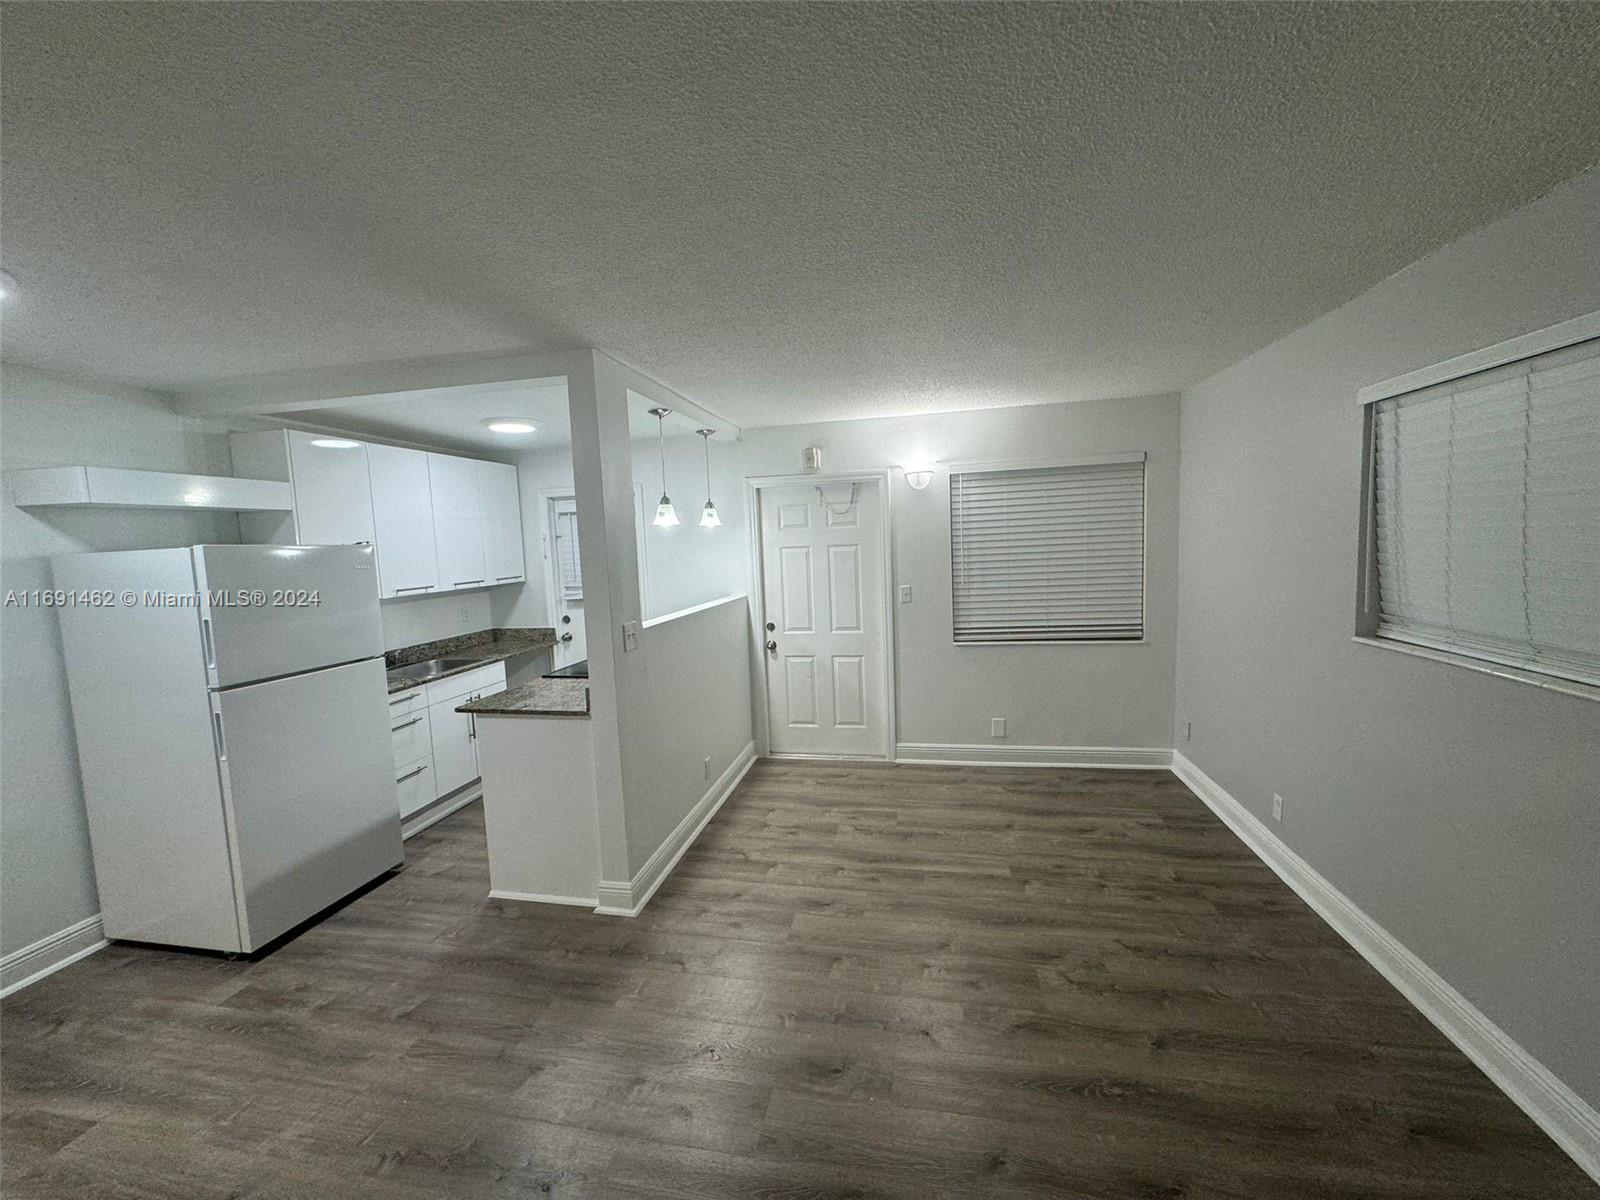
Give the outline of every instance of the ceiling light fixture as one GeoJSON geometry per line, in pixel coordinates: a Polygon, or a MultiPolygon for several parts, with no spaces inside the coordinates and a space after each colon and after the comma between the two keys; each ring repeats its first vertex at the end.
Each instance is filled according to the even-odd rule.
{"type": "Polygon", "coordinates": [[[525,418],[509,417],[497,417],[484,420],[483,424],[494,433],[508,435],[525,435],[534,433],[537,428],[536,423],[525,418]]]}
{"type": "Polygon", "coordinates": [[[680,522],[666,489],[665,470],[664,419],[672,411],[664,406],[649,409],[650,415],[657,417],[660,442],[662,493],[653,522],[655,526],[665,528],[677,526],[680,522]]]}
{"type": "Polygon", "coordinates": [[[348,449],[359,448],[361,443],[357,441],[343,438],[330,437],[312,438],[311,445],[316,447],[328,449],[348,449]]]}
{"type": "Polygon", "coordinates": [[[12,295],[17,289],[17,282],[14,276],[0,268],[0,299],[4,299],[12,295]]]}
{"type": "Polygon", "coordinates": [[[723,523],[711,497],[711,483],[709,453],[709,439],[715,433],[715,429],[699,429],[695,431],[704,439],[705,453],[707,499],[703,508],[699,525],[703,528],[717,528],[723,523]]]}

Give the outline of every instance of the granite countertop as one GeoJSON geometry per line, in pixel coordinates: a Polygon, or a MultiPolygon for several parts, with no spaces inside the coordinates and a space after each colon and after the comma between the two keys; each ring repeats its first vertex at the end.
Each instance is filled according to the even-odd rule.
{"type": "Polygon", "coordinates": [[[526,716],[572,716],[588,718],[589,714],[589,689],[587,680],[567,678],[546,680],[542,678],[485,696],[458,707],[455,711],[477,715],[526,716]]]}
{"type": "Polygon", "coordinates": [[[385,656],[389,676],[388,691],[394,693],[520,655],[546,649],[556,644],[554,629],[534,627],[484,630],[388,651],[385,656]],[[435,660],[451,660],[451,665],[422,674],[397,678],[393,673],[397,668],[435,660]]]}

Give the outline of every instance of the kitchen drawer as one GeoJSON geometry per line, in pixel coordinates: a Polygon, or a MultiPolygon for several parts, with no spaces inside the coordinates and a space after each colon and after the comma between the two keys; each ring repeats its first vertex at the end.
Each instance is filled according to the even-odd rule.
{"type": "Polygon", "coordinates": [[[394,723],[391,730],[394,763],[397,769],[431,756],[431,737],[429,713],[426,708],[420,708],[416,711],[394,723]]]}
{"type": "Polygon", "coordinates": [[[426,684],[427,704],[432,705],[444,701],[470,695],[496,692],[504,689],[506,677],[504,663],[494,663],[426,684]]]}
{"type": "Polygon", "coordinates": [[[430,804],[437,798],[433,777],[432,759],[426,759],[397,771],[397,786],[399,814],[404,819],[430,804]]]}
{"type": "Polygon", "coordinates": [[[428,700],[424,686],[419,685],[405,691],[390,694],[388,698],[388,709],[391,727],[419,711],[426,712],[428,700]]]}

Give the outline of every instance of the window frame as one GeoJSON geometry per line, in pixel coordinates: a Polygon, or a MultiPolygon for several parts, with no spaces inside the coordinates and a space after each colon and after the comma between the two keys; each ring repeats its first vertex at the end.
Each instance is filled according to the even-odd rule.
{"type": "Polygon", "coordinates": [[[1375,415],[1376,403],[1600,338],[1600,314],[1598,310],[1360,388],[1356,398],[1361,414],[1361,488],[1355,623],[1352,642],[1444,663],[1570,695],[1600,701],[1600,687],[1564,676],[1469,653],[1463,649],[1380,635],[1381,601],[1377,564],[1375,415]]]}
{"type": "Polygon", "coordinates": [[[945,475],[944,516],[946,524],[946,565],[950,616],[947,625],[951,645],[958,647],[1093,646],[1136,646],[1149,644],[1149,455],[1145,450],[1076,456],[1054,456],[1046,458],[959,461],[949,464],[945,475]],[[954,524],[949,491],[957,474],[1051,469],[1124,463],[1141,463],[1140,638],[957,639],[955,635],[955,561],[954,524]]]}

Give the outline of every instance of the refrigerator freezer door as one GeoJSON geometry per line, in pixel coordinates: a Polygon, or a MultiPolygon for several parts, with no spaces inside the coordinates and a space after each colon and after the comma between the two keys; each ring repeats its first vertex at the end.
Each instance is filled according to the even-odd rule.
{"type": "Polygon", "coordinates": [[[245,951],[255,950],[403,860],[390,736],[383,661],[373,660],[213,693],[212,702],[218,715],[226,810],[244,905],[240,923],[245,951]]]}
{"type": "Polygon", "coordinates": [[[201,597],[201,631],[210,685],[224,688],[381,655],[384,651],[373,548],[364,546],[323,546],[207,545],[194,548],[195,581],[201,597]]]}

